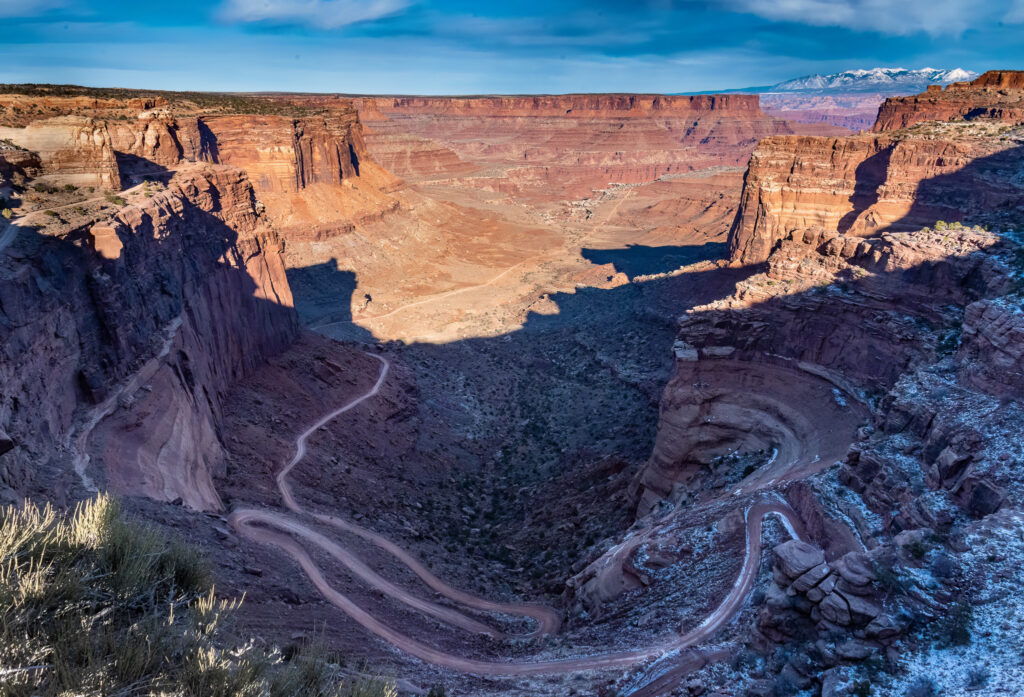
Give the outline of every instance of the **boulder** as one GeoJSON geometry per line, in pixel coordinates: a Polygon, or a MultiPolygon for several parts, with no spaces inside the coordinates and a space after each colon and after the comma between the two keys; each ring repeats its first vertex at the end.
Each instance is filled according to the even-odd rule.
{"type": "Polygon", "coordinates": [[[876,578],[874,570],[866,554],[859,552],[851,552],[842,557],[834,563],[834,568],[847,584],[853,587],[869,587],[876,578]]]}
{"type": "Polygon", "coordinates": [[[893,618],[887,614],[881,614],[873,619],[865,628],[865,632],[868,637],[883,640],[889,639],[902,633],[902,626],[893,618]]]}
{"type": "Polygon", "coordinates": [[[830,593],[817,605],[823,619],[840,626],[850,626],[852,619],[849,607],[843,596],[837,593],[830,593]]]}
{"type": "Polygon", "coordinates": [[[837,645],[837,653],[843,658],[850,661],[858,661],[869,657],[876,651],[875,647],[861,641],[854,639],[849,639],[837,645]]]}
{"type": "Polygon", "coordinates": [[[821,548],[799,540],[790,540],[774,547],[773,552],[775,553],[779,570],[787,577],[792,580],[796,579],[809,570],[824,563],[824,553],[821,548]]]}
{"type": "Polygon", "coordinates": [[[1001,507],[1006,495],[997,487],[985,479],[969,476],[961,485],[957,493],[961,506],[971,515],[978,518],[994,513],[1001,507]]]}
{"type": "Polygon", "coordinates": [[[822,563],[808,570],[798,577],[792,584],[792,589],[798,592],[805,593],[819,585],[830,573],[830,569],[828,563],[822,563]]]}

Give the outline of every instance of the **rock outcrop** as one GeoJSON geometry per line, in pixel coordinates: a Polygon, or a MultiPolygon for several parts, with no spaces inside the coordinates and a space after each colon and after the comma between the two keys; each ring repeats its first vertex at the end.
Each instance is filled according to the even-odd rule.
{"type": "Polygon", "coordinates": [[[211,479],[223,462],[218,427],[222,399],[227,389],[268,357],[288,346],[298,330],[281,255],[282,243],[267,225],[246,176],[236,169],[195,165],[182,168],[164,191],[145,196],[141,188],[126,193],[129,204],[111,214],[86,211],[52,233],[30,227],[35,218],[14,221],[23,228],[7,252],[0,281],[0,327],[4,391],[0,401],[0,422],[17,446],[3,457],[3,482],[19,491],[45,486],[74,466],[87,484],[94,477],[105,479],[114,490],[169,501],[179,499],[197,509],[216,509],[221,505],[211,479]]]}
{"type": "Polygon", "coordinates": [[[985,73],[969,83],[952,83],[944,89],[935,85],[923,94],[910,97],[893,97],[886,100],[879,109],[877,120],[872,129],[876,131],[892,131],[906,128],[923,122],[939,121],[989,119],[1009,124],[1018,124],[1024,122],[1024,71],[994,70],[985,73]]]}
{"type": "Polygon", "coordinates": [[[737,264],[757,264],[766,261],[774,245],[794,232],[815,226],[865,238],[882,232],[919,229],[943,221],[1001,225],[1018,220],[1024,200],[1024,189],[1014,178],[993,178],[992,171],[1019,171],[1024,164],[1024,147],[1014,141],[993,138],[990,125],[968,126],[945,137],[907,132],[839,138],[777,137],[761,141],[751,158],[740,206],[729,237],[731,259],[737,264]]]}
{"type": "Polygon", "coordinates": [[[976,301],[967,306],[963,320],[962,333],[958,355],[961,377],[975,388],[998,397],[1014,398],[1024,393],[1024,315],[1019,304],[1002,299],[976,301]]]}
{"type": "Polygon", "coordinates": [[[11,127],[0,127],[0,140],[6,139],[23,148],[37,154],[44,170],[38,181],[45,184],[101,187],[115,190],[120,188],[120,181],[114,149],[106,123],[86,117],[63,116],[50,119],[34,121],[23,128],[11,127]]]}

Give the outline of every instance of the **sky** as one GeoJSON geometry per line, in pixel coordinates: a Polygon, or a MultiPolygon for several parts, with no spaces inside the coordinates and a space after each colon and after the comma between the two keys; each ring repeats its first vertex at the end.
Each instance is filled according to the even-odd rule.
{"type": "Polygon", "coordinates": [[[0,82],[27,82],[209,91],[291,91],[382,94],[437,94],[627,92],[681,93],[767,85],[803,75],[870,67],[961,68],[978,72],[993,68],[1024,68],[1024,0],[529,0],[477,2],[466,0],[198,0],[0,0],[0,82]]]}

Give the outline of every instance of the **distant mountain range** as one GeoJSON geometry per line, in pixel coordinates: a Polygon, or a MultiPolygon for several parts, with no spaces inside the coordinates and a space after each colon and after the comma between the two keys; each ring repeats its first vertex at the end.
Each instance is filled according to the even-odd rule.
{"type": "Polygon", "coordinates": [[[782,82],[767,88],[758,88],[758,92],[816,92],[820,93],[837,92],[884,92],[897,91],[903,93],[911,93],[924,91],[928,85],[939,84],[943,85],[955,82],[973,80],[978,74],[959,68],[949,70],[926,68],[915,70],[900,68],[874,68],[865,70],[852,70],[826,75],[815,74],[782,82]]]}

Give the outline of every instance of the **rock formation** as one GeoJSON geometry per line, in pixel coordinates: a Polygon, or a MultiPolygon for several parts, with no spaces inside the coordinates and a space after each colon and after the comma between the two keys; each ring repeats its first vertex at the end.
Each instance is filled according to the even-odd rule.
{"type": "Polygon", "coordinates": [[[91,186],[112,189],[120,189],[119,175],[114,150],[106,124],[87,117],[64,116],[31,122],[23,128],[9,127],[0,127],[0,139],[6,139],[23,148],[37,154],[45,171],[37,180],[41,183],[55,185],[91,186]]]}
{"type": "Polygon", "coordinates": [[[239,170],[197,165],[181,169],[165,190],[145,196],[140,188],[126,194],[130,204],[114,211],[93,206],[62,212],[62,224],[37,213],[14,221],[21,229],[4,258],[0,305],[5,390],[0,401],[0,420],[18,447],[4,455],[4,483],[19,490],[48,486],[46,478],[59,476],[49,469],[65,458],[72,460],[84,480],[101,477],[117,492],[144,494],[160,500],[180,499],[194,508],[215,509],[221,505],[211,481],[222,461],[218,430],[221,400],[230,385],[290,343],[298,328],[281,257],[282,244],[259,213],[251,185],[239,170]]]}
{"type": "Polygon", "coordinates": [[[904,129],[919,123],[931,121],[972,120],[983,119],[1012,124],[1024,121],[1024,71],[994,70],[987,72],[970,82],[952,83],[944,89],[938,86],[930,87],[926,93],[910,97],[895,97],[887,99],[880,108],[873,130],[881,132],[904,129]]]}
{"type": "Polygon", "coordinates": [[[490,97],[456,98],[432,97],[362,98],[354,101],[366,126],[370,155],[396,174],[416,180],[438,180],[455,177],[476,186],[538,198],[575,198],[612,183],[636,183],[713,166],[744,165],[755,142],[771,134],[829,132],[829,126],[794,125],[768,116],[760,110],[756,95],[668,96],[662,95],[562,95],[539,97],[490,97]],[[486,171],[500,165],[504,172],[486,171]]]}
{"type": "MultiPolygon", "coordinates": [[[[946,111],[903,130],[844,138],[774,137],[761,142],[751,161],[729,245],[734,266],[756,265],[729,297],[686,311],[674,349],[677,365],[663,396],[657,441],[651,458],[634,482],[633,499],[641,516],[666,504],[700,512],[709,491],[731,490],[737,498],[764,489],[778,490],[803,517],[811,539],[776,545],[773,577],[758,613],[756,643],[767,651],[782,643],[792,647],[772,667],[776,683],[753,684],[747,695],[811,688],[821,682],[834,694],[852,694],[851,666],[874,655],[892,661],[897,653],[924,650],[919,637],[942,643],[970,641],[963,608],[999,588],[1014,562],[989,552],[998,570],[978,570],[964,583],[979,539],[1013,530],[1024,493],[1019,484],[1020,448],[1015,444],[1024,393],[1020,346],[1024,337],[1019,291],[1020,241],[1012,232],[1022,223],[1024,183],[1020,178],[1023,135],[1004,106],[1021,92],[1016,75],[1001,72],[940,93],[973,105],[966,122],[945,123],[946,111]],[[930,569],[929,583],[914,582],[915,569],[930,569]]],[[[608,577],[616,559],[594,563],[608,577]]],[[[891,101],[928,105],[932,91],[917,100],[891,101]]]]}
{"type": "MultiPolygon", "coordinates": [[[[991,106],[1005,102],[1024,103],[1024,90],[1012,87],[993,89],[981,81],[997,78],[984,76],[967,85],[958,84],[920,97],[890,99],[880,111],[874,134],[843,138],[781,137],[764,139],[752,155],[740,208],[730,234],[730,251],[734,261],[745,264],[764,263],[774,244],[796,230],[818,226],[864,237],[888,230],[911,230],[943,221],[1001,225],[1018,222],[1021,208],[1020,187],[1008,173],[1021,169],[1024,155],[1016,141],[1002,137],[1009,122],[1024,121],[1024,114],[991,106]],[[886,114],[910,104],[914,115],[900,118],[886,114]],[[960,117],[971,116],[967,122],[943,123],[953,116],[951,109],[960,117]],[[993,177],[992,172],[1006,172],[1008,176],[993,177]]],[[[1015,81],[999,78],[1012,86],[1015,81]]]]}

